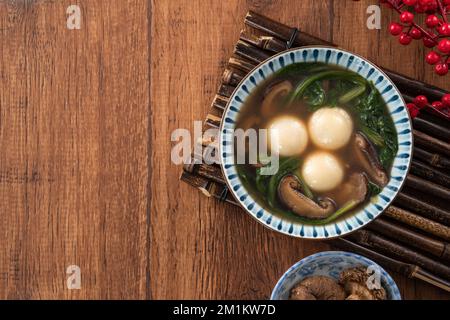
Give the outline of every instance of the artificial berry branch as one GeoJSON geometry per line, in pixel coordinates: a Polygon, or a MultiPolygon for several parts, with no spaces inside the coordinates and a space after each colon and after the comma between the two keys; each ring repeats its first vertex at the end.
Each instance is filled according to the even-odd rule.
{"type": "Polygon", "coordinates": [[[412,102],[407,104],[408,110],[412,118],[414,118],[421,113],[419,112],[426,107],[431,107],[442,116],[449,119],[450,99],[450,94],[444,94],[440,101],[435,101],[430,104],[426,96],[420,95],[414,98],[412,102]]]}
{"type": "Polygon", "coordinates": [[[416,40],[422,39],[425,46],[429,48],[435,48],[438,50],[433,50],[428,53],[425,59],[427,63],[435,66],[435,72],[440,75],[445,75],[449,72],[450,62],[450,24],[447,15],[450,15],[450,0],[379,0],[394,10],[399,14],[400,22],[392,22],[389,27],[390,34],[398,37],[399,42],[403,45],[407,45],[411,43],[413,39],[416,40]],[[426,13],[427,15],[425,22],[426,28],[414,22],[415,14],[426,13]]]}

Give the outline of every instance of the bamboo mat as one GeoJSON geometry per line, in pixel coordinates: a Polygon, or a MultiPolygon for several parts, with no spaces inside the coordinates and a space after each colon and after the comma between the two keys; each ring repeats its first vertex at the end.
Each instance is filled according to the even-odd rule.
{"type": "MultiPolygon", "coordinates": [[[[368,226],[340,239],[327,240],[332,246],[364,255],[389,269],[400,273],[408,277],[420,279],[450,292],[450,121],[430,108],[413,121],[415,145],[412,165],[403,189],[394,202],[380,217],[368,226]]],[[[232,93],[243,77],[261,62],[273,55],[286,49],[308,45],[335,45],[250,11],[245,19],[244,26],[223,74],[220,86],[204,123],[203,131],[219,128],[223,112],[232,93]]],[[[207,164],[196,161],[184,166],[180,179],[209,197],[239,205],[228,190],[217,157],[217,136],[210,135],[197,142],[202,145],[202,154],[192,154],[193,160],[205,159],[215,163],[207,164]]],[[[446,92],[441,89],[384,69],[400,90],[405,101],[409,102],[417,95],[424,94],[431,100],[438,100],[446,92]]]]}

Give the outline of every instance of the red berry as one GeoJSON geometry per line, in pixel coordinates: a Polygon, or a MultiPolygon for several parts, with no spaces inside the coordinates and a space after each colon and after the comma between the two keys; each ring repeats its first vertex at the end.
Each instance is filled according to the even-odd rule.
{"type": "Polygon", "coordinates": [[[432,103],[432,107],[438,110],[442,110],[444,108],[444,104],[440,101],[436,101],[432,103]]]}
{"type": "Polygon", "coordinates": [[[399,24],[394,22],[389,25],[389,31],[392,35],[396,36],[400,34],[403,30],[403,27],[399,24]]]}
{"type": "Polygon", "coordinates": [[[412,39],[412,37],[405,33],[403,33],[399,36],[399,40],[400,44],[405,45],[407,45],[411,43],[412,39]]]}
{"type": "Polygon", "coordinates": [[[414,21],[414,14],[408,11],[405,11],[400,14],[400,21],[404,23],[409,24],[414,21]]]}
{"type": "Polygon", "coordinates": [[[418,13],[424,13],[426,10],[426,8],[418,4],[414,7],[414,10],[418,13]]]}
{"type": "Polygon", "coordinates": [[[407,106],[408,110],[410,114],[411,118],[415,118],[420,112],[419,107],[418,109],[416,105],[412,103],[408,103],[407,106]]]}
{"type": "Polygon", "coordinates": [[[450,53],[450,40],[448,39],[443,39],[439,41],[438,46],[438,50],[444,53],[450,53]]]}
{"type": "Polygon", "coordinates": [[[437,63],[435,67],[435,72],[439,75],[445,75],[447,74],[449,69],[448,64],[444,63],[437,63]]]}
{"type": "Polygon", "coordinates": [[[450,23],[446,23],[442,24],[438,29],[438,32],[442,35],[446,36],[450,36],[450,23]]]}
{"type": "Polygon", "coordinates": [[[450,5],[450,0],[443,0],[442,3],[444,5],[450,5]]]}
{"type": "Polygon", "coordinates": [[[445,94],[441,99],[442,102],[445,107],[450,107],[450,94],[445,94]]]}
{"type": "Polygon", "coordinates": [[[423,38],[423,42],[425,46],[426,47],[431,48],[435,46],[435,41],[427,37],[425,37],[423,38]]]}
{"type": "Polygon", "coordinates": [[[432,0],[420,0],[418,1],[419,5],[423,6],[427,6],[431,4],[432,0]]]}
{"type": "Polygon", "coordinates": [[[420,95],[415,98],[414,97],[413,103],[420,109],[424,108],[428,103],[426,96],[422,95],[420,95]]]}
{"type": "Polygon", "coordinates": [[[435,15],[428,15],[425,21],[427,27],[432,28],[436,27],[439,23],[440,22],[439,18],[435,15]]]}
{"type": "Polygon", "coordinates": [[[414,28],[410,31],[409,35],[410,34],[412,38],[417,40],[422,38],[422,33],[419,29],[415,28],[414,28]]]}
{"type": "Polygon", "coordinates": [[[403,1],[405,5],[412,6],[416,5],[417,1],[418,0],[405,0],[403,1]]]}
{"type": "Polygon", "coordinates": [[[425,60],[426,60],[427,63],[433,65],[440,61],[441,57],[439,54],[434,51],[430,51],[426,56],[425,60]]]}
{"type": "Polygon", "coordinates": [[[436,1],[437,0],[430,0],[430,2],[426,7],[426,11],[430,12],[434,12],[437,9],[438,5],[436,1]]]}

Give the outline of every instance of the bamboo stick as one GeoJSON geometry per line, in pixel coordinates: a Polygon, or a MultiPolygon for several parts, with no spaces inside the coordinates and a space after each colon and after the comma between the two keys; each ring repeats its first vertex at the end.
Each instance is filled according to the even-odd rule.
{"type": "Polygon", "coordinates": [[[446,156],[450,156],[450,144],[438,139],[419,131],[414,129],[413,131],[414,137],[414,141],[415,145],[423,147],[425,149],[436,152],[442,154],[446,156]]]}
{"type": "Polygon", "coordinates": [[[437,240],[426,235],[421,234],[405,227],[399,224],[397,224],[383,218],[378,218],[368,225],[368,229],[375,231],[380,234],[387,237],[395,237],[394,241],[399,241],[406,245],[426,252],[439,258],[450,261],[450,244],[443,241],[437,240]]]}
{"type": "Polygon", "coordinates": [[[442,126],[430,121],[421,114],[420,115],[413,119],[413,124],[414,128],[416,128],[421,131],[444,141],[450,141],[450,129],[446,127],[442,126]]]}
{"type": "Polygon", "coordinates": [[[200,176],[205,178],[225,185],[225,182],[220,166],[216,165],[207,165],[202,163],[196,166],[195,171],[200,176]]]}
{"type": "Polygon", "coordinates": [[[443,239],[450,242],[450,228],[441,224],[408,211],[392,205],[386,209],[383,214],[395,220],[399,221],[408,225],[416,228],[443,239]]]}
{"type": "Polygon", "coordinates": [[[239,84],[245,75],[241,72],[238,70],[231,67],[227,67],[224,72],[222,78],[222,83],[225,84],[235,87],[239,84]]]}
{"type": "Polygon", "coordinates": [[[415,198],[411,196],[404,192],[400,192],[395,199],[394,203],[399,205],[407,209],[412,210],[416,213],[421,215],[425,217],[450,227],[450,212],[423,201],[415,198]]]}
{"type": "Polygon", "coordinates": [[[358,230],[345,237],[357,243],[368,247],[372,249],[409,263],[414,263],[421,267],[430,271],[442,277],[447,280],[450,280],[450,267],[438,262],[397,243],[386,239],[368,230],[358,230]]]}
{"type": "Polygon", "coordinates": [[[427,271],[416,265],[402,262],[374,251],[363,246],[355,243],[347,239],[342,238],[329,241],[331,245],[340,249],[357,253],[366,257],[381,265],[381,266],[412,279],[419,279],[449,292],[450,292],[450,282],[435,275],[427,271]]]}
{"type": "Polygon", "coordinates": [[[211,103],[211,108],[214,108],[224,111],[229,100],[229,98],[220,95],[216,95],[214,99],[212,105],[211,103]]]}
{"type": "Polygon", "coordinates": [[[287,43],[292,37],[296,32],[296,28],[291,28],[264,16],[250,10],[245,17],[245,24],[258,30],[269,36],[275,37],[287,43]]]}
{"type": "Polygon", "coordinates": [[[230,98],[235,89],[235,87],[227,84],[223,84],[219,87],[218,94],[225,97],[230,98]]]}
{"type": "Polygon", "coordinates": [[[251,61],[258,64],[272,56],[272,55],[259,48],[253,46],[243,41],[239,40],[236,45],[234,53],[251,61]]]}
{"type": "Polygon", "coordinates": [[[417,146],[415,146],[413,152],[413,157],[422,161],[434,167],[444,169],[450,169],[450,159],[448,159],[438,154],[429,152],[424,150],[417,146]]]}
{"type": "Polygon", "coordinates": [[[210,191],[209,193],[210,182],[209,180],[205,178],[198,175],[196,175],[186,171],[183,171],[181,175],[180,180],[185,182],[190,185],[198,189],[205,195],[209,197],[211,196],[210,191]]]}
{"type": "Polygon", "coordinates": [[[241,30],[240,39],[256,47],[262,48],[262,49],[276,53],[283,51],[287,49],[287,45],[286,41],[283,41],[274,37],[262,35],[256,35],[251,33],[248,29],[241,30]]]}
{"type": "Polygon", "coordinates": [[[440,171],[435,168],[415,160],[413,160],[411,165],[410,172],[411,173],[417,176],[419,176],[430,181],[434,181],[436,183],[448,188],[450,187],[450,175],[444,172],[440,171]]]}
{"type": "Polygon", "coordinates": [[[447,92],[435,86],[430,85],[401,74],[385,69],[384,70],[387,74],[395,83],[399,90],[414,97],[420,95],[425,95],[429,100],[434,101],[440,100],[443,95],[447,93],[447,92]]]}
{"type": "Polygon", "coordinates": [[[228,64],[229,66],[234,68],[246,72],[244,73],[248,73],[255,68],[257,64],[253,62],[244,60],[240,57],[236,56],[232,56],[229,60],[228,64]]]}
{"type": "Polygon", "coordinates": [[[405,182],[407,186],[428,194],[432,196],[441,198],[445,200],[450,199],[450,189],[444,187],[434,183],[418,177],[410,173],[406,178],[405,182]]]}
{"type": "Polygon", "coordinates": [[[218,129],[220,126],[221,121],[221,117],[215,115],[209,114],[208,113],[206,120],[205,119],[205,124],[209,125],[212,128],[218,129]]]}

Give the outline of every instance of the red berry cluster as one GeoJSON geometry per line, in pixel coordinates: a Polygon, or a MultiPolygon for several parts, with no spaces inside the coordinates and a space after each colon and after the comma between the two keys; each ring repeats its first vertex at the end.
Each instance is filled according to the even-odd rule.
{"type": "MultiPolygon", "coordinates": [[[[408,103],[407,106],[409,112],[412,118],[414,118],[419,114],[421,109],[426,108],[424,107],[429,106],[429,102],[426,96],[420,95],[413,99],[413,103],[408,103]]],[[[431,106],[440,113],[444,113],[444,116],[448,116],[450,108],[450,94],[444,94],[440,101],[435,101],[431,103],[431,106]]]]}
{"type": "Polygon", "coordinates": [[[426,62],[435,66],[435,72],[440,75],[447,75],[450,65],[450,23],[447,16],[450,14],[450,0],[380,0],[380,2],[385,4],[399,13],[400,22],[392,22],[389,26],[389,30],[391,34],[398,37],[399,42],[403,45],[407,45],[411,43],[413,39],[417,40],[421,39],[427,48],[435,48],[435,50],[429,52],[426,56],[426,62]],[[426,13],[425,26],[421,26],[414,22],[415,15],[419,13],[426,13]]]}

